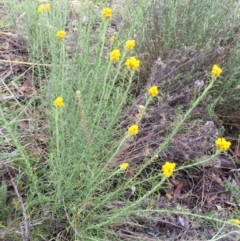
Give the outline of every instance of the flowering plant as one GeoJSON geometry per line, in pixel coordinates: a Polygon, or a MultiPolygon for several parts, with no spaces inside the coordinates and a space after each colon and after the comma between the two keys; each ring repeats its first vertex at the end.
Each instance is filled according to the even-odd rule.
{"type": "Polygon", "coordinates": [[[57,97],[54,101],[54,103],[53,103],[56,108],[63,107],[64,106],[64,102],[62,97],[58,96],[60,97],[57,97]]]}
{"type": "Polygon", "coordinates": [[[128,51],[132,50],[135,46],[135,40],[127,40],[124,47],[125,50],[128,51]]]}
{"type": "Polygon", "coordinates": [[[126,60],[125,65],[128,69],[136,71],[134,70],[138,70],[138,69],[140,65],[140,60],[138,60],[138,59],[134,57],[131,57],[126,60]]]}
{"type": "Polygon", "coordinates": [[[129,167],[129,163],[125,162],[127,163],[123,163],[120,165],[120,169],[124,171],[129,167]]]}
{"type": "Polygon", "coordinates": [[[66,32],[64,30],[60,30],[56,33],[56,37],[60,39],[64,39],[66,36],[66,32]]]}
{"type": "Polygon", "coordinates": [[[158,91],[158,87],[157,86],[153,86],[148,89],[148,94],[152,97],[153,97],[157,96],[159,92],[158,91]]]}
{"type": "Polygon", "coordinates": [[[215,144],[217,148],[218,149],[222,152],[226,151],[230,148],[231,144],[232,143],[228,141],[227,142],[225,138],[218,138],[215,142],[215,144]]]}
{"type": "Polygon", "coordinates": [[[139,129],[138,125],[135,124],[133,125],[128,128],[128,132],[130,136],[133,136],[138,134],[139,130],[139,129]]]}
{"type": "Polygon", "coordinates": [[[121,57],[121,53],[119,49],[115,49],[111,51],[110,54],[110,59],[112,62],[116,62],[119,61],[120,57],[121,57]]]}
{"type": "Polygon", "coordinates": [[[51,7],[50,8],[50,4],[48,3],[43,4],[39,5],[39,6],[37,10],[38,13],[49,12],[51,7]]]}
{"type": "Polygon", "coordinates": [[[222,71],[222,70],[219,66],[215,64],[216,65],[213,65],[211,73],[212,78],[215,79],[221,75],[222,71]]]}
{"type": "Polygon", "coordinates": [[[172,175],[174,170],[176,166],[176,163],[166,162],[162,167],[162,171],[164,176],[168,178],[172,175]]]}
{"type": "Polygon", "coordinates": [[[105,7],[102,11],[102,15],[103,15],[105,19],[110,19],[112,16],[112,12],[111,8],[106,7],[106,9],[105,7]]]}

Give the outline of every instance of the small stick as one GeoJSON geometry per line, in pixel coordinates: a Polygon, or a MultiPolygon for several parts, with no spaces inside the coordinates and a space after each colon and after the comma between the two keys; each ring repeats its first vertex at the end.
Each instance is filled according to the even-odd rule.
{"type": "Polygon", "coordinates": [[[10,32],[1,32],[0,30],[0,35],[3,35],[11,37],[17,38],[17,34],[14,34],[10,32]]]}
{"type": "Polygon", "coordinates": [[[46,64],[34,63],[30,62],[18,61],[4,60],[0,59],[0,63],[4,63],[8,64],[12,63],[11,64],[28,65],[33,66],[33,65],[42,66],[46,66],[50,67],[52,65],[50,64],[46,64]]]}
{"type": "Polygon", "coordinates": [[[23,99],[28,97],[29,96],[21,95],[16,95],[18,96],[10,95],[3,95],[5,96],[0,96],[0,102],[12,100],[19,99],[23,99]]]}
{"type": "Polygon", "coordinates": [[[4,164],[5,167],[11,179],[11,181],[10,179],[12,186],[13,184],[14,190],[15,192],[19,202],[20,203],[23,215],[23,219],[24,227],[25,228],[24,233],[21,233],[22,237],[22,240],[25,241],[29,241],[29,224],[27,215],[23,202],[22,198],[19,193],[18,190],[16,183],[13,180],[13,178],[7,166],[7,165],[4,164]]]}

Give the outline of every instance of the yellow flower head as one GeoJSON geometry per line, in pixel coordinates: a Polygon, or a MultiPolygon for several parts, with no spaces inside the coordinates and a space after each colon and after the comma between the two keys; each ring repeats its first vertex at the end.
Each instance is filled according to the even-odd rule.
{"type": "Polygon", "coordinates": [[[135,124],[133,125],[128,128],[128,132],[130,136],[133,136],[138,134],[139,130],[139,129],[138,125],[135,124]]]}
{"type": "Polygon", "coordinates": [[[126,60],[125,65],[128,69],[133,70],[138,70],[140,63],[140,62],[137,58],[133,57],[131,57],[126,60]]]}
{"type": "Polygon", "coordinates": [[[60,30],[56,33],[56,37],[62,40],[66,37],[66,32],[64,30],[60,30]]]}
{"type": "Polygon", "coordinates": [[[56,108],[63,107],[64,106],[64,102],[62,97],[57,97],[54,101],[54,105],[56,108]]]}
{"type": "Polygon", "coordinates": [[[128,51],[132,50],[135,46],[135,40],[127,40],[124,47],[125,50],[128,51]]]}
{"type": "Polygon", "coordinates": [[[50,4],[48,3],[44,4],[39,5],[38,9],[37,10],[38,13],[43,13],[45,10],[45,12],[49,12],[50,10],[50,4]]]}
{"type": "Polygon", "coordinates": [[[121,54],[119,49],[115,49],[111,51],[110,54],[110,59],[112,62],[116,62],[119,61],[121,54]]]}
{"type": "Polygon", "coordinates": [[[176,163],[166,162],[162,167],[162,171],[164,176],[168,178],[172,175],[174,170],[176,166],[176,163]]]}
{"type": "Polygon", "coordinates": [[[153,97],[157,96],[159,92],[158,91],[158,87],[157,86],[153,86],[148,89],[148,94],[152,97],[153,97]]]}
{"type": "Polygon", "coordinates": [[[105,19],[110,19],[112,16],[112,12],[111,8],[106,7],[106,9],[105,7],[102,11],[102,15],[103,15],[105,19]]]}
{"type": "Polygon", "coordinates": [[[218,149],[222,152],[226,151],[230,148],[231,144],[231,143],[230,141],[226,141],[226,139],[224,138],[217,138],[217,141],[216,139],[215,144],[217,148],[218,149]]]}
{"type": "Polygon", "coordinates": [[[38,13],[42,13],[44,9],[44,5],[39,5],[37,11],[38,13]]]}
{"type": "Polygon", "coordinates": [[[115,36],[113,34],[110,39],[110,41],[112,44],[115,40],[115,36]]]}
{"type": "Polygon", "coordinates": [[[50,7],[51,8],[49,3],[46,3],[45,6],[45,11],[48,12],[50,11],[50,7]]]}
{"type": "Polygon", "coordinates": [[[222,71],[222,70],[219,66],[215,64],[216,65],[213,65],[211,73],[212,78],[215,79],[221,75],[222,71]]]}
{"type": "Polygon", "coordinates": [[[120,165],[120,169],[124,171],[129,167],[129,163],[123,163],[120,165]]]}
{"type": "Polygon", "coordinates": [[[238,219],[234,219],[232,220],[234,224],[239,225],[240,225],[240,220],[238,219]]]}
{"type": "Polygon", "coordinates": [[[138,110],[139,112],[143,112],[143,111],[145,107],[146,106],[140,105],[138,105],[138,110]]]}

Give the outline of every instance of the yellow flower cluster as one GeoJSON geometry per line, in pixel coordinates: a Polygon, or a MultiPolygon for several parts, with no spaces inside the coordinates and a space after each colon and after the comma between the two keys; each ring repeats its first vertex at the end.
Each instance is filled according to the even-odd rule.
{"type": "Polygon", "coordinates": [[[127,163],[123,163],[120,165],[120,169],[124,171],[129,167],[129,163],[125,162],[127,163]]]}
{"type": "Polygon", "coordinates": [[[106,7],[106,9],[105,7],[102,11],[102,15],[103,15],[105,19],[110,19],[112,16],[112,12],[111,8],[106,7]]]}
{"type": "Polygon", "coordinates": [[[124,47],[125,50],[128,51],[132,50],[135,46],[135,40],[127,40],[124,47]]]}
{"type": "MultiPolygon", "coordinates": [[[[129,57],[125,62],[125,66],[130,70],[137,71],[140,65],[140,60],[139,60],[135,57],[131,56],[133,57],[129,57]]],[[[121,56],[121,52],[120,49],[114,49],[110,52],[109,57],[110,55],[110,61],[114,63],[119,61],[121,56]]],[[[136,45],[136,41],[134,39],[130,39],[125,42],[124,49],[125,51],[129,51],[133,49],[135,46],[136,45]]],[[[111,18],[112,16],[112,10],[109,8],[107,7],[102,10],[102,15],[107,19],[111,18]]],[[[112,43],[113,44],[116,40],[115,36],[113,34],[110,39],[110,43],[112,43]]],[[[120,43],[117,44],[120,45],[120,43]]]]}
{"type": "Polygon", "coordinates": [[[139,129],[138,125],[135,124],[133,125],[128,128],[128,132],[130,136],[134,136],[138,134],[139,130],[139,129]]]}
{"type": "Polygon", "coordinates": [[[215,79],[221,75],[222,71],[222,70],[219,66],[215,64],[216,65],[213,65],[211,73],[212,78],[215,79]]]}
{"type": "Polygon", "coordinates": [[[121,53],[119,49],[115,49],[111,51],[110,54],[110,59],[112,62],[116,62],[119,61],[121,54],[121,53]]]}
{"type": "Polygon", "coordinates": [[[134,70],[138,70],[138,69],[140,65],[140,60],[138,60],[138,59],[134,57],[131,57],[126,60],[125,65],[128,69],[136,71],[134,70]]]}
{"type": "Polygon", "coordinates": [[[158,87],[157,86],[153,86],[148,89],[148,94],[152,97],[153,97],[157,96],[159,92],[158,91],[158,87]]]}
{"type": "Polygon", "coordinates": [[[232,220],[234,224],[239,225],[240,225],[240,220],[238,219],[234,219],[232,220]]]}
{"type": "Polygon", "coordinates": [[[231,144],[231,143],[230,141],[226,141],[226,139],[224,138],[218,138],[215,142],[216,147],[222,152],[226,151],[230,148],[231,144]]]}
{"type": "Polygon", "coordinates": [[[54,103],[53,103],[56,108],[59,108],[64,106],[64,102],[62,97],[57,97],[54,101],[54,103]]]}
{"type": "Polygon", "coordinates": [[[66,32],[64,30],[60,30],[56,33],[56,37],[59,39],[63,40],[66,36],[66,32]]]}
{"type": "Polygon", "coordinates": [[[110,41],[112,44],[115,40],[116,39],[114,35],[112,35],[110,39],[110,41]]]}
{"type": "Polygon", "coordinates": [[[162,171],[164,176],[168,178],[172,175],[174,170],[175,170],[176,164],[177,163],[166,162],[162,167],[162,171]]]}
{"type": "Polygon", "coordinates": [[[39,5],[39,6],[37,10],[38,13],[49,12],[50,10],[50,4],[48,3],[43,4],[39,5]]]}

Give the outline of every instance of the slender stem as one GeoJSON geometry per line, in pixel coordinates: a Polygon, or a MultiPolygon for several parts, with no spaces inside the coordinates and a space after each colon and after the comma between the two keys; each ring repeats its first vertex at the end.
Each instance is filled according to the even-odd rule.
{"type": "Polygon", "coordinates": [[[28,217],[24,204],[23,200],[20,194],[19,193],[17,186],[13,179],[13,177],[7,166],[7,165],[2,164],[5,166],[5,167],[11,179],[10,180],[10,181],[12,184],[17,197],[20,204],[22,211],[23,217],[24,229],[25,227],[24,233],[20,233],[22,234],[22,237],[23,241],[28,241],[29,239],[29,226],[28,217]]]}
{"type": "Polygon", "coordinates": [[[56,163],[57,175],[59,175],[59,178],[57,186],[57,191],[59,199],[60,201],[61,199],[61,195],[62,179],[63,175],[62,172],[62,168],[60,163],[61,157],[60,145],[60,141],[59,136],[60,138],[59,131],[59,126],[58,115],[59,110],[57,107],[55,110],[55,123],[56,139],[56,144],[57,152],[56,163]]]}
{"type": "Polygon", "coordinates": [[[103,52],[105,43],[106,34],[108,23],[108,21],[105,21],[104,24],[102,33],[101,38],[102,38],[100,51],[98,63],[98,66],[100,66],[103,52]]]}
{"type": "MultiPolygon", "coordinates": [[[[121,215],[125,215],[123,214],[126,213],[130,210],[131,210],[148,197],[153,193],[158,190],[166,179],[166,177],[162,177],[160,182],[152,189],[140,198],[135,202],[134,202],[130,205],[123,208],[122,209],[119,213],[121,213],[121,215]]],[[[112,217],[113,218],[109,220],[109,219],[106,221],[94,226],[94,228],[103,226],[109,223],[110,221],[115,219],[117,217],[113,215],[112,217]]],[[[92,229],[91,225],[90,227],[85,230],[92,229]]]]}
{"type": "MultiPolygon", "coordinates": [[[[111,85],[109,90],[108,88],[108,96],[105,98],[108,100],[110,95],[112,92],[112,90],[115,85],[116,80],[118,79],[120,70],[126,54],[126,52],[124,52],[119,63],[118,64],[116,73],[114,75],[113,81],[112,79],[110,83],[111,85]]],[[[98,105],[99,107],[97,111],[96,119],[98,119],[98,121],[95,126],[99,126],[100,122],[103,119],[101,118],[104,113],[99,114],[99,109],[104,110],[106,106],[108,103],[106,100],[104,106],[103,106],[100,104],[98,105]]],[[[110,61],[109,63],[106,74],[105,73],[104,83],[106,86],[106,81],[109,74],[110,68],[112,65],[112,63],[110,61]]],[[[105,93],[105,89],[103,89],[103,92],[101,100],[104,98],[105,93]]],[[[130,83],[132,82],[132,74],[131,72],[130,83]]],[[[125,98],[122,98],[122,100],[123,102],[125,98]]],[[[120,103],[119,108],[122,104],[122,101],[121,104],[120,103]]],[[[111,119],[115,120],[114,118],[111,119]]],[[[126,89],[129,90],[129,89],[130,88],[126,89]]],[[[127,93],[127,91],[124,92],[127,93]]],[[[95,119],[94,122],[95,124],[95,119]]],[[[111,126],[110,124],[109,126],[111,126]]]]}
{"type": "Polygon", "coordinates": [[[55,112],[55,124],[56,138],[57,154],[57,158],[59,161],[60,157],[60,151],[59,136],[59,128],[58,115],[58,111],[59,111],[56,107],[55,112]]]}
{"type": "Polygon", "coordinates": [[[176,171],[181,170],[185,170],[183,169],[189,168],[200,165],[201,164],[205,163],[213,159],[217,156],[218,156],[220,152],[219,151],[215,151],[217,152],[212,156],[211,156],[207,159],[197,162],[199,161],[197,161],[194,163],[187,165],[184,166],[184,165],[176,169],[176,171]]]}
{"type": "Polygon", "coordinates": [[[188,117],[193,110],[194,110],[201,100],[205,97],[207,93],[212,87],[214,82],[212,80],[209,85],[208,85],[200,96],[192,105],[187,111],[181,119],[181,120],[177,122],[172,132],[165,140],[157,149],[155,152],[156,154],[162,151],[165,147],[172,139],[175,136],[179,129],[188,117]]]}

